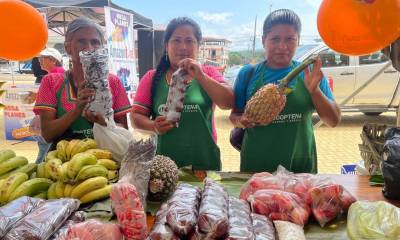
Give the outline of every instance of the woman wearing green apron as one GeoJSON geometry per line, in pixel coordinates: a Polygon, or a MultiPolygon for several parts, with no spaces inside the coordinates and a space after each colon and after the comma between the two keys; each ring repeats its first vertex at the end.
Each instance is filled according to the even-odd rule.
{"type": "Polygon", "coordinates": [[[201,40],[201,31],[197,23],[190,19],[184,17],[171,20],[166,29],[164,36],[165,51],[156,69],[146,73],[140,81],[135,98],[131,117],[133,125],[137,128],[156,132],[158,136],[157,154],[166,155],[175,161],[179,167],[190,166],[197,170],[221,170],[220,152],[216,142],[216,133],[214,125],[213,115],[215,104],[223,109],[231,109],[234,104],[233,90],[225,84],[221,75],[216,69],[210,66],[201,66],[196,61],[201,40]],[[164,110],[172,74],[179,68],[184,69],[189,75],[187,87],[184,98],[184,105],[178,127],[176,127],[164,117],[164,110]]]}
{"type": "MultiPolygon", "coordinates": [[[[72,61],[72,68],[64,74],[59,73],[49,74],[43,78],[38,93],[34,109],[35,114],[40,115],[41,133],[46,142],[53,142],[53,148],[59,140],[65,139],[69,140],[72,139],[93,138],[93,134],[92,130],[94,121],[102,125],[106,125],[104,117],[99,114],[95,114],[84,110],[91,97],[95,94],[94,89],[85,88],[82,66],[80,62],[79,51],[89,51],[102,47],[104,40],[102,29],[95,23],[86,19],[77,19],[69,23],[65,37],[65,49],[72,61]]],[[[127,128],[127,120],[126,115],[130,110],[130,105],[124,88],[120,80],[115,75],[109,75],[108,78],[109,85],[112,96],[115,122],[127,128]]]]}
{"type": "Polygon", "coordinates": [[[299,42],[301,27],[300,19],[292,10],[280,9],[271,13],[264,22],[262,42],[265,50],[266,60],[253,66],[249,65],[242,67],[234,86],[235,98],[235,107],[230,116],[231,121],[235,126],[245,128],[241,151],[241,171],[254,172],[268,171],[273,173],[280,164],[292,172],[317,172],[317,155],[312,120],[312,114],[316,110],[320,118],[329,126],[334,127],[340,122],[340,110],[335,102],[327,82],[321,71],[321,62],[318,58],[311,70],[307,68],[288,85],[293,91],[287,95],[287,101],[285,107],[272,123],[266,126],[257,126],[242,116],[247,102],[259,88],[268,83],[279,84],[279,80],[286,76],[299,62],[292,60],[299,42]]]}

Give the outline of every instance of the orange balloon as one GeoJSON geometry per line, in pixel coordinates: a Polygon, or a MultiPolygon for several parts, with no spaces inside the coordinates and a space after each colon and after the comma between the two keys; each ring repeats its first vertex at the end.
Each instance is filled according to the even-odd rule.
{"type": "Polygon", "coordinates": [[[400,37],[400,0],[323,0],[319,9],[317,21],[318,30],[323,40],[329,47],[338,52],[349,55],[365,55],[382,49],[400,37]]]}
{"type": "Polygon", "coordinates": [[[46,45],[48,37],[47,25],[42,15],[37,10],[27,3],[17,0],[0,0],[0,58],[11,60],[24,60],[36,56],[46,45]]]}

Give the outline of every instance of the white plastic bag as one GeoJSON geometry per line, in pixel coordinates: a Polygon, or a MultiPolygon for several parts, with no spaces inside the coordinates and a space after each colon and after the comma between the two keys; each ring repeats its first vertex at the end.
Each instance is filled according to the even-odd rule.
{"type": "Polygon", "coordinates": [[[118,162],[121,162],[128,148],[129,142],[133,139],[133,135],[129,130],[122,127],[117,126],[114,120],[110,120],[106,119],[107,126],[103,126],[94,122],[93,131],[94,138],[98,145],[98,148],[108,150],[112,153],[113,159],[118,162]]]}

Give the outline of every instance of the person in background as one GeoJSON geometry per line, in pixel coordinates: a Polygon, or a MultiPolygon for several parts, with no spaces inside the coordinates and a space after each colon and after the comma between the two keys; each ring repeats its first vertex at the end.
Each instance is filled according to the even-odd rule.
{"type": "Polygon", "coordinates": [[[197,61],[198,53],[202,38],[202,34],[199,25],[190,18],[180,17],[170,21],[164,34],[164,44],[165,50],[156,69],[148,71],[141,80],[135,97],[131,120],[136,128],[152,131],[158,134],[157,154],[161,154],[169,157],[175,161],[178,167],[189,166],[196,170],[221,170],[220,151],[216,143],[216,131],[214,123],[214,111],[215,105],[223,109],[231,109],[234,104],[234,97],[232,88],[226,84],[220,72],[212,66],[200,65],[197,61]],[[176,127],[163,116],[172,74],[179,68],[184,69],[189,75],[189,83],[185,92],[183,109],[178,127],[176,127]]]}
{"type": "Polygon", "coordinates": [[[41,83],[41,79],[47,74],[47,71],[43,70],[40,65],[39,58],[37,57],[33,57],[31,61],[32,65],[32,72],[35,77],[36,77],[35,82],[35,84],[39,84],[41,83]]]}
{"type": "Polygon", "coordinates": [[[57,49],[53,48],[47,48],[40,52],[39,56],[38,56],[41,68],[49,73],[64,73],[65,71],[63,67],[62,66],[62,56],[60,52],[57,49]]]}

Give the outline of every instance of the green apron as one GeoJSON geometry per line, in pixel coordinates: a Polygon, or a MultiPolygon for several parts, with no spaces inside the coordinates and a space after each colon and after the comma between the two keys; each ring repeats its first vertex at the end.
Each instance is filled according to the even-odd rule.
{"type": "MultiPolygon", "coordinates": [[[[246,129],[244,136],[241,154],[241,163],[240,170],[247,172],[256,172],[265,171],[274,172],[280,164],[287,169],[294,172],[306,172],[317,173],[317,154],[312,122],[312,115],[314,111],[314,106],[310,95],[304,84],[304,80],[297,76],[294,85],[294,91],[287,95],[287,101],[284,109],[276,119],[270,124],[266,126],[262,126],[246,129]]],[[[262,77],[257,80],[255,89],[253,90],[253,94],[264,84],[262,77]]],[[[266,71],[263,65],[262,71],[266,71]]]]}
{"type": "MultiPolygon", "coordinates": [[[[81,139],[88,138],[93,138],[93,123],[89,122],[85,117],[79,116],[61,136],[55,140],[53,142],[51,149],[55,149],[56,143],[61,140],[81,139]]],[[[65,88],[66,90],[66,97],[68,102],[73,102],[70,95],[70,88],[73,83],[70,83],[71,79],[67,71],[65,74],[65,78],[60,89],[56,92],[57,107],[56,114],[57,118],[60,118],[68,112],[64,109],[62,103],[62,94],[65,88]]]]}
{"type": "MultiPolygon", "coordinates": [[[[221,170],[220,151],[212,137],[213,102],[208,95],[199,84],[195,78],[188,86],[185,93],[184,106],[179,123],[179,127],[175,127],[165,134],[158,136],[157,154],[165,155],[174,160],[178,167],[188,166],[190,165],[196,170],[221,170]]],[[[168,94],[169,87],[164,75],[158,84],[153,99],[153,118],[163,114],[168,94]]]]}

